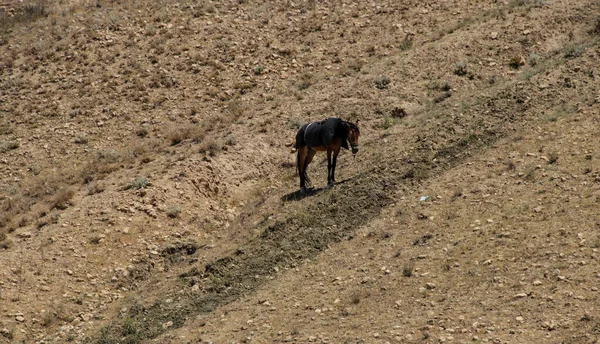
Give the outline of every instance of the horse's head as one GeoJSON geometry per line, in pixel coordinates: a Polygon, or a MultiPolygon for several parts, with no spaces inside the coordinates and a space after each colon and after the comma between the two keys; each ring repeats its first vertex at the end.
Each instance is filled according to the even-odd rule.
{"type": "Polygon", "coordinates": [[[346,122],[346,123],[348,127],[348,140],[350,144],[351,148],[353,154],[356,154],[358,151],[358,144],[360,133],[358,125],[359,123],[357,119],[356,123],[346,122]]]}

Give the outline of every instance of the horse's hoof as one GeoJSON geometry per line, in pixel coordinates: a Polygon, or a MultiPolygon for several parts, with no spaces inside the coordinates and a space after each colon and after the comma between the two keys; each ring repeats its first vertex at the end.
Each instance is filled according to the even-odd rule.
{"type": "Polygon", "coordinates": [[[300,195],[304,196],[306,194],[306,190],[305,188],[301,188],[300,191],[300,195]]]}
{"type": "Polygon", "coordinates": [[[335,182],[328,182],[328,187],[330,188],[334,186],[335,182]]]}

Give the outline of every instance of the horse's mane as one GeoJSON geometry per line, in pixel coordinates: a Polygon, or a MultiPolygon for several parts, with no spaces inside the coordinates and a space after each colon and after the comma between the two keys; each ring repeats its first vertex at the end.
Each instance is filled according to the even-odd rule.
{"type": "Polygon", "coordinates": [[[355,130],[359,135],[360,133],[359,127],[355,124],[351,122],[344,122],[348,124],[349,124],[351,128],[355,130]]]}
{"type": "MultiPolygon", "coordinates": [[[[357,125],[351,122],[342,120],[343,119],[338,118],[340,122],[340,124],[345,124],[349,125],[351,129],[355,130],[359,135],[360,133],[360,131],[357,125]]],[[[346,135],[348,134],[345,126],[344,128],[344,135],[346,135]]]]}

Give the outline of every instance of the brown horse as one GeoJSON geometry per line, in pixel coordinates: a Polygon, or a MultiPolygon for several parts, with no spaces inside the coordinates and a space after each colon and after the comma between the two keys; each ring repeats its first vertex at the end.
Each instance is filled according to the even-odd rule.
{"type": "Polygon", "coordinates": [[[297,169],[300,180],[300,193],[305,195],[306,189],[306,183],[310,184],[310,180],[306,172],[307,168],[317,151],[326,151],[328,159],[328,185],[333,186],[335,182],[335,170],[337,161],[337,157],[341,148],[349,149],[348,142],[354,155],[358,152],[358,141],[360,133],[358,123],[352,123],[336,118],[329,118],[320,122],[313,122],[306,124],[300,128],[296,136],[295,148],[297,149],[297,169]]]}

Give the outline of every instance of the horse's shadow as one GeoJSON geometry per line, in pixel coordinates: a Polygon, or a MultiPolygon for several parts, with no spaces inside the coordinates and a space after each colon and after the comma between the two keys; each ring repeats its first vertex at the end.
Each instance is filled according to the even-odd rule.
{"type": "Polygon", "coordinates": [[[285,202],[292,201],[298,201],[303,199],[307,197],[311,197],[316,195],[323,191],[332,187],[336,185],[343,184],[353,179],[354,178],[349,178],[341,181],[337,182],[331,187],[307,188],[304,194],[301,193],[300,190],[287,194],[281,197],[281,200],[285,202]]]}

